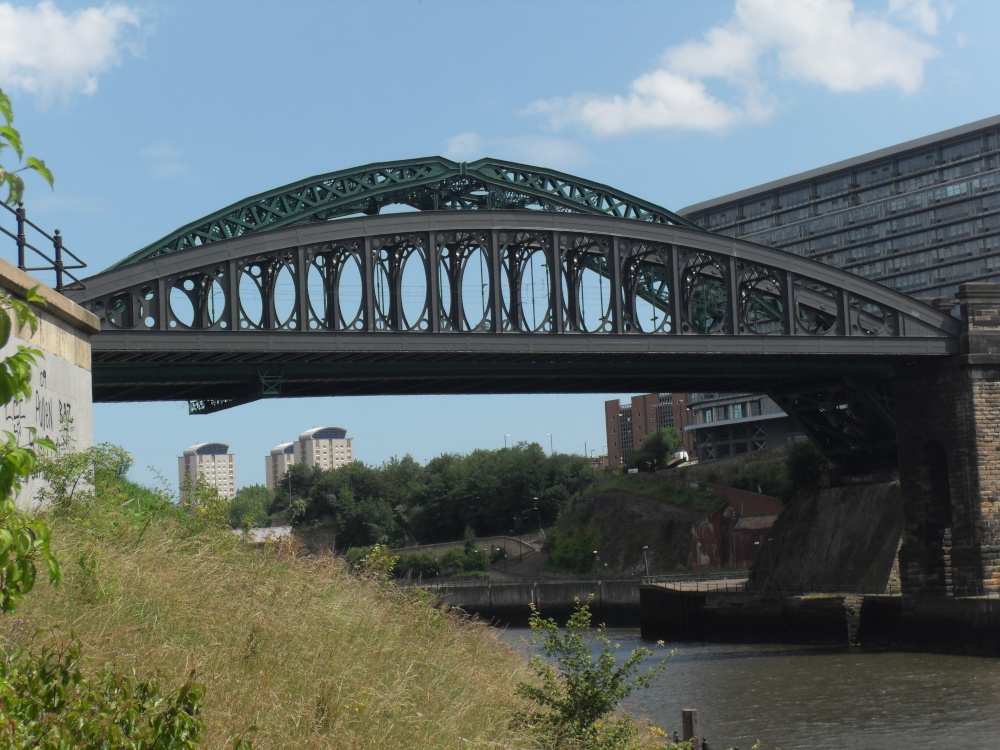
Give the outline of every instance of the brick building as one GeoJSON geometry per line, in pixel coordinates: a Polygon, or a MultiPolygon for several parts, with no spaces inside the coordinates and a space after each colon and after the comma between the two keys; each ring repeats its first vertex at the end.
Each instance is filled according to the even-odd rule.
{"type": "Polygon", "coordinates": [[[660,428],[675,427],[684,439],[684,449],[693,455],[694,449],[686,427],[690,420],[687,408],[690,398],[689,394],[653,393],[631,397],[630,403],[624,405],[618,399],[605,401],[605,422],[607,445],[607,467],[616,468],[628,462],[634,452],[640,448],[645,437],[660,428]]]}

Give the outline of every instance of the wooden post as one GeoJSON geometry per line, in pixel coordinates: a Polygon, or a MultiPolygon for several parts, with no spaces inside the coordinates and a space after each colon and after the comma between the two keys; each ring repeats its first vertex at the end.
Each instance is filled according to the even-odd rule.
{"type": "Polygon", "coordinates": [[[698,709],[682,709],[682,741],[690,741],[700,736],[698,713],[698,709]]]}

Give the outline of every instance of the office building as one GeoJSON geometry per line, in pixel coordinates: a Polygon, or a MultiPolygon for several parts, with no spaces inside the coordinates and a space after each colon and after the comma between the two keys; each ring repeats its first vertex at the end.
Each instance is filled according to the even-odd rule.
{"type": "Polygon", "coordinates": [[[322,427],[308,430],[302,433],[297,441],[276,446],[265,459],[265,472],[267,488],[275,490],[290,466],[297,463],[324,469],[337,469],[353,461],[353,438],[346,437],[346,429],[340,427],[322,427]]]}
{"type": "Polygon", "coordinates": [[[203,443],[186,448],[179,460],[179,483],[181,499],[186,499],[199,479],[217,490],[220,497],[232,500],[236,492],[235,479],[235,456],[228,453],[229,445],[222,443],[203,443]]]}
{"type": "MultiPolygon", "coordinates": [[[[849,271],[915,297],[942,298],[940,304],[951,305],[960,284],[973,281],[1000,283],[1000,118],[996,116],[684,208],[678,213],[709,230],[791,252],[849,271]]],[[[767,397],[729,394],[695,394],[691,431],[695,436],[700,460],[782,444],[801,437],[791,420],[775,415],[777,408],[767,397]],[[716,419],[722,408],[760,400],[760,415],[716,419]]]]}

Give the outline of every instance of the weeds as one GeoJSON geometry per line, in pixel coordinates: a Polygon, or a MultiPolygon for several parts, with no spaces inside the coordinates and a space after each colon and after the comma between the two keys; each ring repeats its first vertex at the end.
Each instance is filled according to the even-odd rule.
{"type": "Polygon", "coordinates": [[[578,602],[562,633],[555,619],[543,619],[533,606],[529,624],[533,633],[532,643],[541,643],[541,654],[532,655],[529,663],[537,678],[536,682],[523,682],[518,685],[517,693],[531,701],[533,707],[517,715],[517,721],[530,728],[540,748],[570,748],[582,750],[625,750],[638,746],[640,732],[634,721],[626,714],[616,712],[621,701],[634,691],[645,687],[665,666],[665,659],[643,670],[640,664],[654,652],[645,647],[637,648],[619,665],[615,655],[616,648],[605,635],[602,626],[591,632],[591,615],[588,604],[578,602]],[[591,642],[600,645],[596,657],[592,651],[591,642]]]}

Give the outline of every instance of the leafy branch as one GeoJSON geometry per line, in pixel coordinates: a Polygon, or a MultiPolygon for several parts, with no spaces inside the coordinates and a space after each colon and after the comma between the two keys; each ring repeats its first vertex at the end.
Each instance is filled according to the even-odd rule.
{"type": "Polygon", "coordinates": [[[0,88],[0,117],[4,121],[0,128],[0,155],[9,147],[17,156],[17,165],[24,165],[11,169],[0,164],[0,185],[6,185],[8,193],[4,201],[9,204],[18,202],[23,198],[24,182],[19,173],[29,170],[37,173],[52,187],[54,183],[54,177],[43,161],[33,156],[24,157],[24,150],[20,133],[13,125],[14,119],[13,109],[9,98],[0,88]]]}

